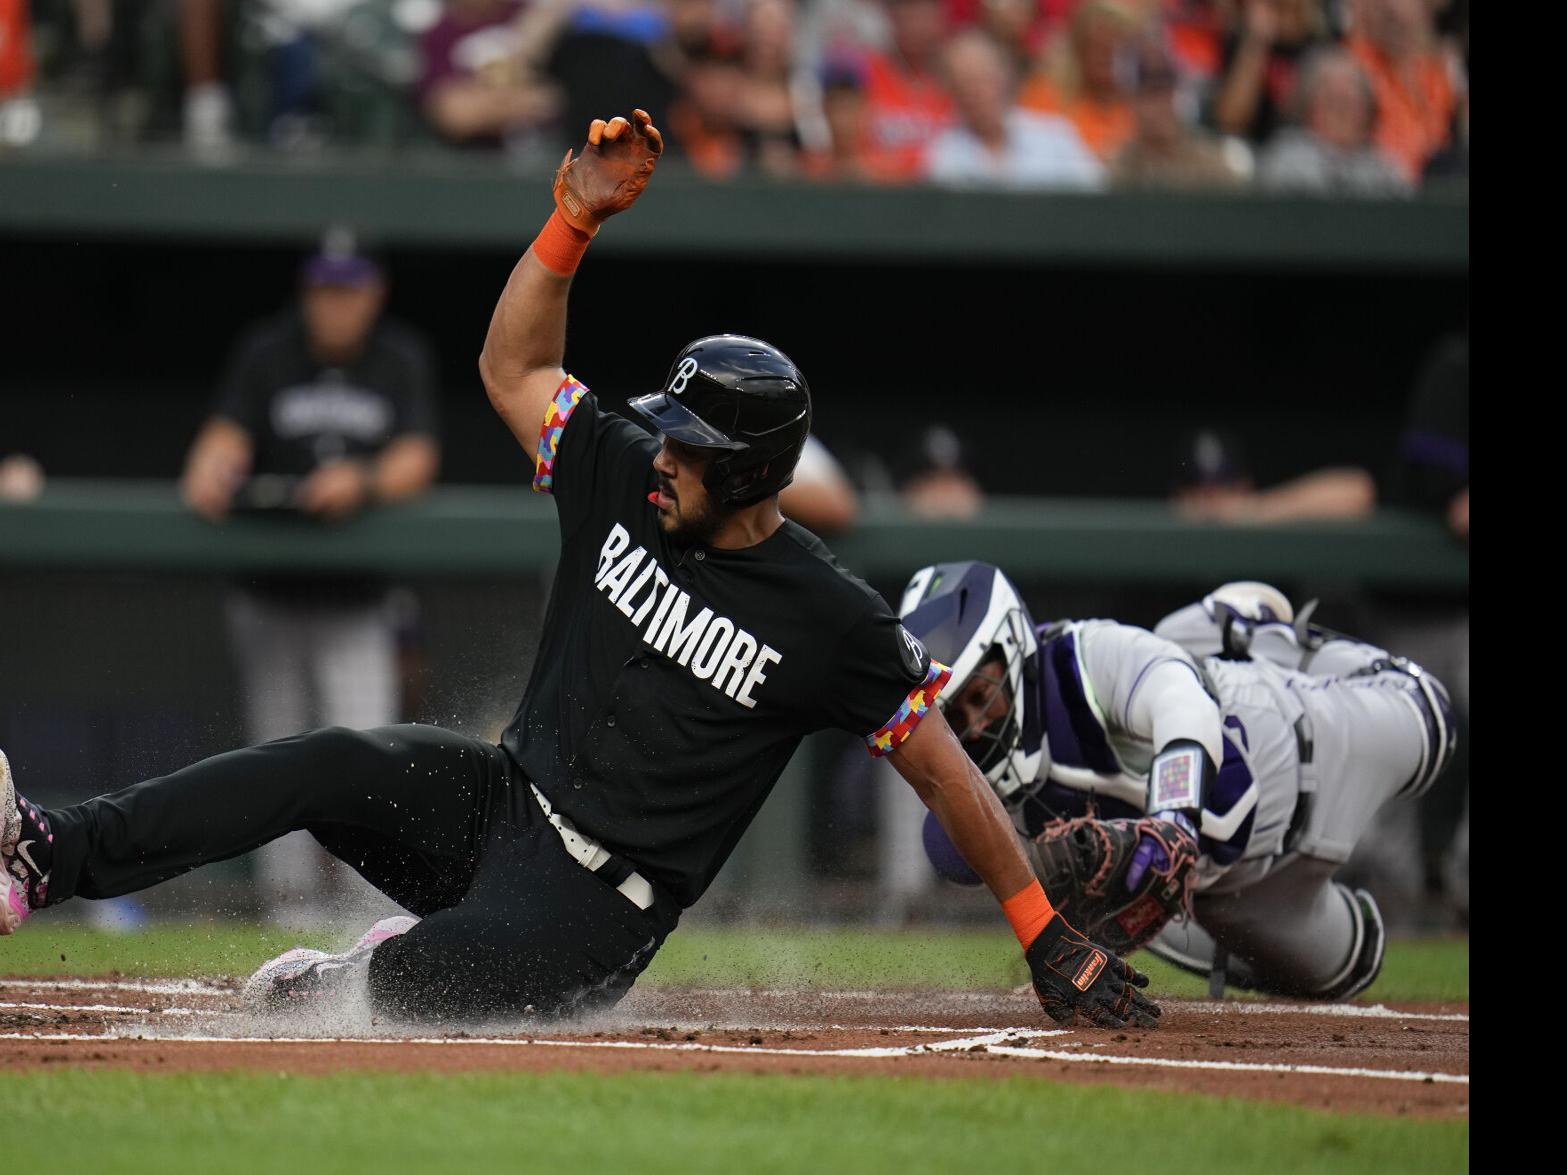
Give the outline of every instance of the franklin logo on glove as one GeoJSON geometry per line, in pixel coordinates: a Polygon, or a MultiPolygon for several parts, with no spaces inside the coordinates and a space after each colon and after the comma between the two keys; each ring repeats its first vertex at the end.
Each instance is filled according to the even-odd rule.
{"type": "Polygon", "coordinates": [[[1087,991],[1102,970],[1106,962],[1106,957],[1102,952],[1093,951],[1074,978],[1074,985],[1081,991],[1087,991]]]}

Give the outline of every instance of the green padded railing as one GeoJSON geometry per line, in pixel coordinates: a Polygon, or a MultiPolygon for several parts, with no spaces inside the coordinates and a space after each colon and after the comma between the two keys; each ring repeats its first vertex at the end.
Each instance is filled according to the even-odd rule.
{"type": "MultiPolygon", "coordinates": [[[[971,558],[997,562],[1018,578],[1059,582],[1212,583],[1225,578],[1255,578],[1433,589],[1464,587],[1468,581],[1468,550],[1433,519],[1386,511],[1360,523],[1317,523],[1270,527],[1229,527],[1183,521],[1161,502],[1002,498],[993,500],[978,518],[955,523],[915,519],[890,504],[870,502],[856,531],[829,542],[843,563],[864,577],[904,576],[915,566],[932,561],[971,558]]],[[[170,482],[57,480],[33,503],[0,505],[0,568],[133,569],[215,573],[259,569],[359,570],[432,577],[533,574],[554,564],[558,534],[552,502],[523,488],[441,486],[411,506],[378,509],[344,524],[324,527],[290,519],[244,518],[213,526],[186,511],[170,482]]]]}

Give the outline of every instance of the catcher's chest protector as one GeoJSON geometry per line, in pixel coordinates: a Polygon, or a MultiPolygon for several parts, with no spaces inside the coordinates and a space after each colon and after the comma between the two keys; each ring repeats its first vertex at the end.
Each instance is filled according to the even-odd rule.
{"type": "MultiPolygon", "coordinates": [[[[1098,792],[1081,781],[1084,772],[1113,777],[1130,774],[1111,744],[1110,735],[1085,690],[1077,647],[1078,633],[1070,627],[1045,637],[1038,652],[1037,690],[1025,716],[1024,739],[1039,738],[1044,742],[1042,771],[1051,773],[1022,805],[1026,832],[1036,834],[1048,818],[1084,816],[1092,808],[1102,818],[1135,818],[1143,815],[1139,807],[1098,792]]],[[[1253,786],[1253,776],[1240,750],[1229,736],[1224,741],[1224,758],[1206,800],[1206,810],[1220,817],[1228,813],[1253,786]]],[[[1254,824],[1250,815],[1228,839],[1219,842],[1204,834],[1200,839],[1201,850],[1219,865],[1230,865],[1244,854],[1254,824]]],[[[1225,720],[1229,732],[1244,741],[1246,735],[1234,718],[1225,720]]]]}

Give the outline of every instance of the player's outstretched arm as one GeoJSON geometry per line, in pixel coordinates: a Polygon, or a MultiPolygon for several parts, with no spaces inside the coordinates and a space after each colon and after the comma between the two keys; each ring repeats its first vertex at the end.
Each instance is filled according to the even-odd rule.
{"type": "Polygon", "coordinates": [[[238,424],[221,416],[215,416],[207,421],[191,448],[181,480],[181,495],[187,506],[210,521],[219,521],[229,512],[235,494],[249,471],[254,447],[250,434],[238,424]]]}
{"type": "Polygon", "coordinates": [[[989,784],[970,761],[940,711],[933,707],[905,742],[888,757],[933,812],[960,853],[996,896],[1023,946],[1036,994],[1047,1013],[1060,1022],[1070,1022],[1078,1012],[1099,1026],[1122,1027],[1129,1021],[1147,1027],[1156,1025],[1160,1010],[1138,990],[1148,979],[1107,950],[1089,942],[1054,911],[1021,850],[1015,830],[989,784]]]}
{"type": "Polygon", "coordinates": [[[630,207],[645,188],[663,148],[661,134],[640,108],[630,118],[596,119],[589,128],[588,141],[577,158],[569,149],[554,180],[555,212],[514,269],[495,308],[478,365],[490,401],[529,455],[535,456],[546,407],[562,382],[567,299],[572,275],[603,220],[630,207]]]}

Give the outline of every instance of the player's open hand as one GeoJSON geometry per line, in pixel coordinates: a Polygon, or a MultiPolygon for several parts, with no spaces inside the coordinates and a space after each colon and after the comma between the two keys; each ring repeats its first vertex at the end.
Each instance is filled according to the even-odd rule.
{"type": "Polygon", "coordinates": [[[1056,913],[1025,952],[1036,994],[1044,1010],[1058,1023],[1070,1024],[1079,1012],[1098,1027],[1121,1028],[1130,1023],[1143,1027],[1157,1027],[1161,1009],[1137,989],[1148,986],[1148,978],[1109,951],[1088,941],[1056,913]]]}
{"type": "Polygon", "coordinates": [[[555,177],[553,195],[563,217],[575,227],[591,235],[596,233],[603,220],[630,207],[645,189],[664,147],[662,137],[645,110],[635,109],[630,121],[619,115],[607,121],[595,118],[589,129],[587,143],[575,160],[569,148],[555,177]]]}

